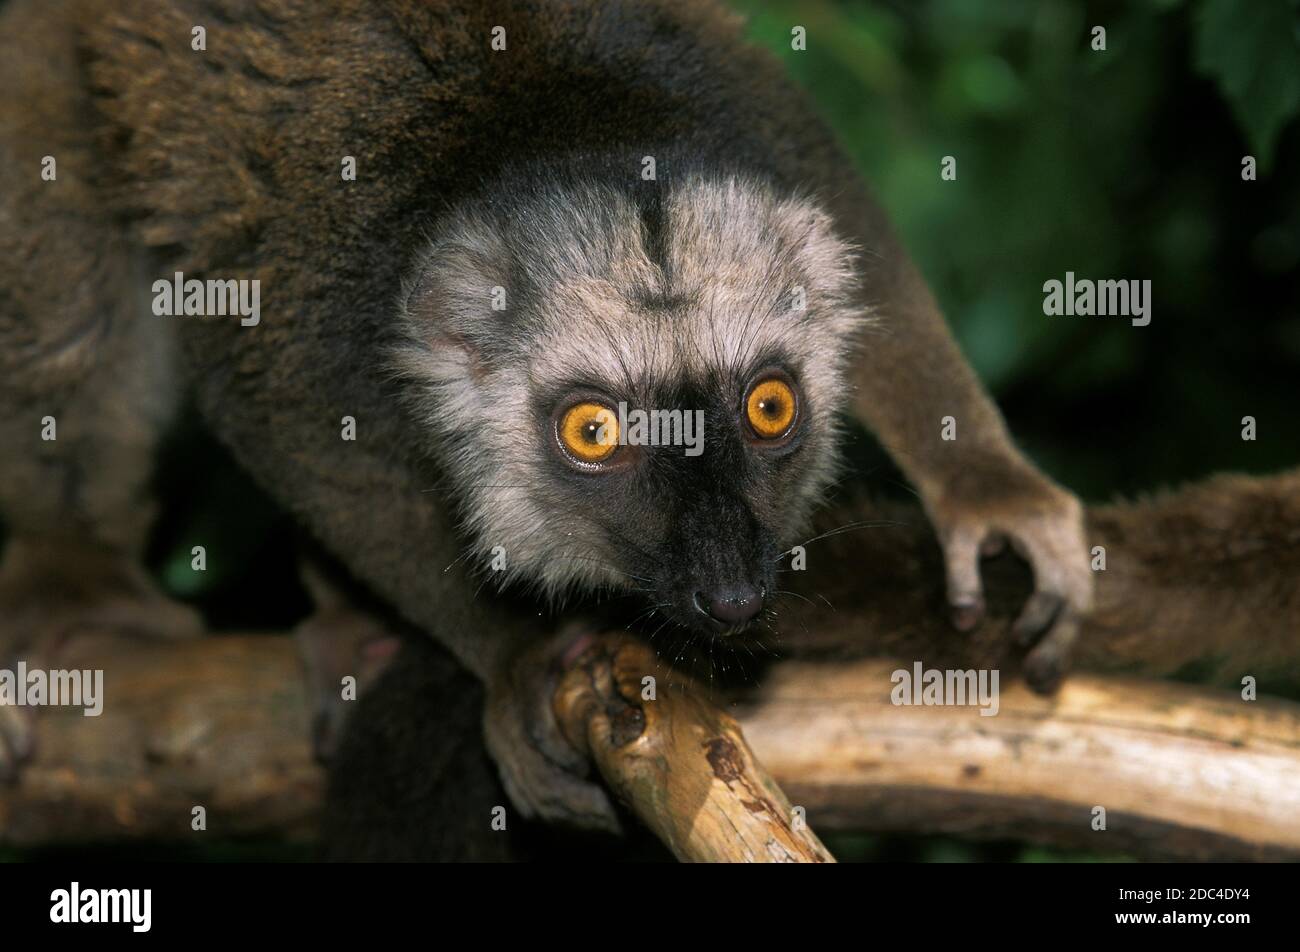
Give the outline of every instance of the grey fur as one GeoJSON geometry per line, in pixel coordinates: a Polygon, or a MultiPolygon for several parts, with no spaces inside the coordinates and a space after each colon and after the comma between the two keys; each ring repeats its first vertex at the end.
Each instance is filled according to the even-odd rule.
{"type": "Polygon", "coordinates": [[[786,535],[802,526],[836,471],[836,416],[845,403],[847,361],[867,315],[854,305],[854,250],[833,233],[828,216],[809,199],[780,195],[758,182],[692,177],[664,189],[665,235],[658,262],[646,245],[636,204],[628,194],[594,184],[552,191],[523,205],[512,203],[508,219],[474,205],[450,216],[418,261],[401,301],[406,344],[395,355],[395,366],[408,385],[412,410],[431,435],[430,447],[448,475],[468,529],[485,562],[497,544],[508,553],[504,581],[521,581],[554,598],[572,589],[622,585],[645,567],[622,564],[602,529],[561,505],[547,489],[548,428],[534,425],[538,397],[579,382],[640,407],[654,407],[658,382],[686,378],[701,387],[726,390],[738,408],[748,381],[739,378],[755,354],[777,347],[788,356],[791,371],[806,398],[808,431],[797,481],[777,488],[784,500],[775,529],[786,535]],[[506,288],[507,310],[491,310],[492,287],[506,288]],[[806,288],[806,310],[792,310],[792,289],[806,288]]]}

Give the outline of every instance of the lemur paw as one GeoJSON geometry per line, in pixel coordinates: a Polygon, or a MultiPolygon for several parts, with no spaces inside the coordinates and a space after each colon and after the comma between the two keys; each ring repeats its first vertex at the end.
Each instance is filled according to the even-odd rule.
{"type": "Polygon", "coordinates": [[[400,647],[400,638],[379,619],[363,611],[332,606],[318,610],[296,627],[294,633],[306,671],[312,710],[311,724],[313,751],[318,761],[328,762],[333,758],[355,701],[377,681],[400,647]]]}
{"type": "Polygon", "coordinates": [[[527,818],[608,833],[621,833],[622,826],[611,800],[603,787],[587,778],[591,765],[563,738],[551,704],[564,663],[571,658],[574,638],[571,633],[549,640],[516,656],[488,685],[485,736],[506,791],[514,806],[527,818]]]}
{"type": "Polygon", "coordinates": [[[1032,567],[1035,588],[1012,628],[1018,646],[1028,650],[1023,668],[1029,686],[1040,693],[1050,693],[1058,687],[1069,666],[1071,651],[1079,633],[1081,620],[1092,607],[1093,580],[1084,533],[1083,509],[1077,498],[1035,473],[1019,473],[1009,478],[1000,495],[964,503],[944,499],[930,507],[944,553],[948,599],[954,627],[968,632],[981,622],[985,609],[979,565],[980,556],[992,554],[1006,542],[1032,567]]]}
{"type": "MultiPolygon", "coordinates": [[[[0,668],[15,670],[21,661],[29,671],[58,668],[76,642],[97,637],[124,635],[149,639],[193,638],[203,631],[198,612],[164,595],[140,566],[119,553],[87,547],[58,548],[14,538],[9,542],[0,565],[0,668]]],[[[37,712],[33,707],[0,705],[0,781],[16,781],[22,765],[34,754],[37,712]]]]}

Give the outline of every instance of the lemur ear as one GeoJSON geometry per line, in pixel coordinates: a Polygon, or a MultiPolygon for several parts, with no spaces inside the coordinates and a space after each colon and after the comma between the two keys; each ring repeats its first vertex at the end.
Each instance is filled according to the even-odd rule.
{"type": "Polygon", "coordinates": [[[399,320],[401,337],[400,362],[406,370],[422,372],[425,377],[432,375],[441,379],[459,367],[462,374],[473,379],[484,372],[503,324],[509,320],[509,302],[506,289],[504,248],[499,238],[488,229],[461,224],[433,242],[420,256],[401,296],[399,320]]]}
{"type": "Polygon", "coordinates": [[[388,353],[390,372],[403,380],[408,403],[420,417],[447,425],[482,411],[486,391],[484,385],[492,370],[492,338],[501,338],[501,324],[507,314],[494,308],[494,300],[501,301],[504,269],[498,243],[484,232],[471,241],[465,232],[432,242],[420,256],[400,295],[394,342],[388,353]]]}

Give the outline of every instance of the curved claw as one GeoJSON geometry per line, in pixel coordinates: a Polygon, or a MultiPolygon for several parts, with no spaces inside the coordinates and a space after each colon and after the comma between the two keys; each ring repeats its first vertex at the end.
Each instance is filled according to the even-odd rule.
{"type": "Polygon", "coordinates": [[[1057,689],[1069,666],[1070,655],[1084,616],[1091,607],[1093,580],[1087,560],[1081,507],[1071,495],[1052,487],[1047,496],[974,518],[950,507],[944,513],[940,525],[951,618],[956,629],[967,632],[978,625],[985,611],[979,559],[993,554],[1007,543],[1031,565],[1036,586],[1011,630],[1017,645],[1028,650],[1024,665],[1025,677],[1033,689],[1045,694],[1057,689]]]}
{"type": "Polygon", "coordinates": [[[948,598],[952,623],[961,632],[971,631],[982,621],[985,609],[979,563],[980,546],[982,541],[982,532],[973,528],[962,528],[951,533],[945,542],[944,551],[948,598]]]}

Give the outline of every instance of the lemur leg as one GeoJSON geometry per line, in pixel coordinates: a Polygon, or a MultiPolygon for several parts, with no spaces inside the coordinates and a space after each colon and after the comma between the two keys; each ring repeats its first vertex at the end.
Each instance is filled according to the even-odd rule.
{"type": "MultiPolygon", "coordinates": [[[[551,706],[555,684],[567,655],[583,638],[586,630],[581,623],[572,623],[551,637],[525,638],[501,656],[487,680],[486,704],[481,716],[487,749],[500,766],[501,779],[513,803],[527,816],[609,832],[620,830],[604,790],[585,776],[585,763],[560,736],[551,706]]],[[[349,577],[331,558],[313,549],[300,560],[300,573],[314,604],[314,612],[294,630],[308,681],[312,712],[312,744],[318,760],[333,765],[359,703],[384,676],[403,644],[429,637],[400,619],[349,577]]],[[[480,637],[491,638],[491,631],[475,627],[480,637]]]]}
{"type": "Polygon", "coordinates": [[[533,858],[513,821],[502,831],[492,822],[494,808],[509,803],[482,738],[484,694],[480,683],[423,634],[403,640],[400,654],[378,682],[355,706],[331,763],[322,820],[322,853],[328,860],[400,862],[501,861],[533,858]]]}
{"type": "Polygon", "coordinates": [[[991,540],[1004,539],[1033,567],[1036,589],[1015,625],[1017,640],[1030,650],[1023,669],[1030,686],[1042,692],[1055,689],[1066,669],[1082,616],[1091,608],[1093,581],[1087,558],[1082,509],[1077,499],[1038,471],[1014,446],[1000,413],[961,354],[927,286],[891,233],[879,210],[855,199],[842,220],[868,222],[859,239],[875,252],[866,262],[865,291],[881,322],[867,334],[854,383],[853,411],[872,429],[917,488],[944,551],[949,606],[955,626],[965,631],[976,626],[985,613],[979,565],[980,552],[991,540]]]}
{"type": "MultiPolygon", "coordinates": [[[[154,508],[146,490],[156,444],[175,404],[168,326],[150,317],[129,254],[111,229],[77,207],[87,198],[70,182],[63,193],[39,185],[39,163],[23,167],[33,180],[0,188],[0,513],[9,537],[0,559],[0,666],[9,668],[20,659],[32,667],[52,666],[67,639],[97,629],[169,637],[198,633],[200,621],[194,612],[162,596],[139,562],[154,508]]],[[[0,709],[0,774],[10,776],[32,747],[31,707],[0,709]]],[[[0,165],[6,176],[18,175],[7,143],[0,140],[0,165]]]]}
{"type": "MultiPolygon", "coordinates": [[[[201,627],[196,612],[164,597],[144,570],[139,558],[153,509],[145,494],[155,435],[145,409],[137,404],[139,377],[125,388],[117,372],[129,377],[135,369],[129,363],[88,367],[71,389],[17,392],[11,384],[0,389],[0,404],[6,408],[0,423],[0,513],[10,533],[0,561],[0,666],[10,668],[21,659],[31,668],[57,667],[60,650],[71,637],[107,630],[168,638],[197,634],[201,627]]],[[[31,753],[32,707],[7,709],[0,730],[0,775],[13,775],[16,764],[31,753]]],[[[0,350],[12,355],[7,334],[0,334],[0,350]]],[[[105,351],[120,351],[111,341],[99,341],[105,351]]]]}
{"type": "Polygon", "coordinates": [[[380,678],[401,646],[401,624],[369,599],[329,561],[317,555],[304,555],[300,562],[300,574],[314,603],[314,613],[294,629],[305,668],[312,705],[312,737],[314,752],[320,761],[332,760],[355,702],[380,678]]]}

